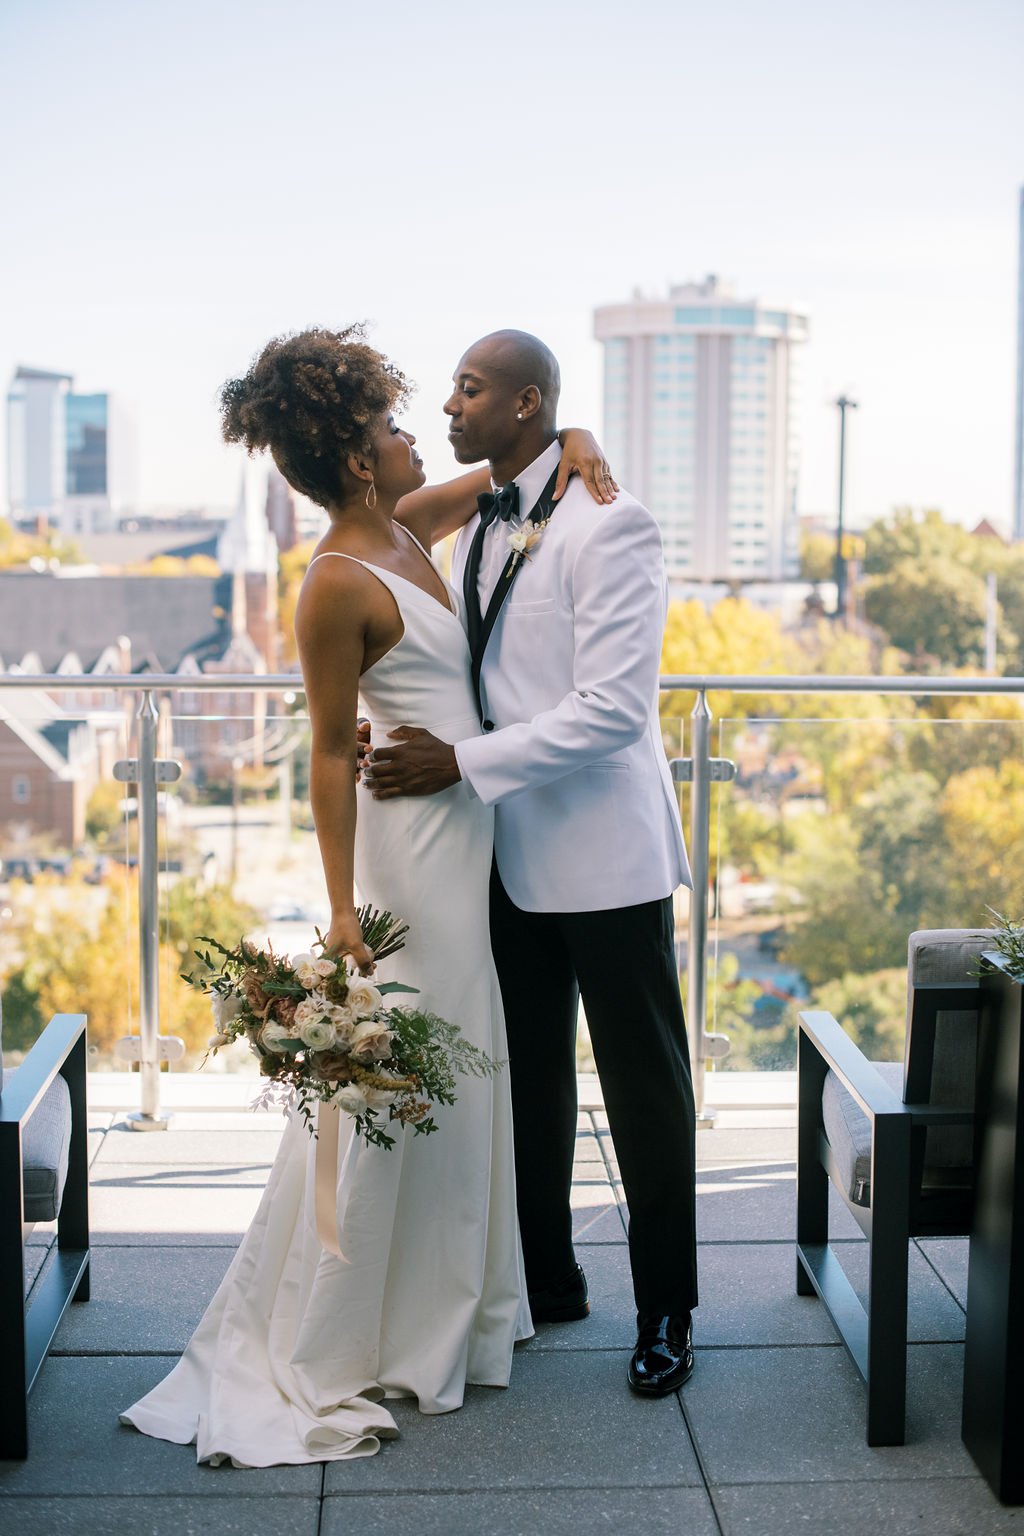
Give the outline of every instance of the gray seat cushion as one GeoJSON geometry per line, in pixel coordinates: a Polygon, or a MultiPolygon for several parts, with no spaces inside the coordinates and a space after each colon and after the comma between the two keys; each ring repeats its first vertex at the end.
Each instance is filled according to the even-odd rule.
{"type": "MultiPolygon", "coordinates": [[[[24,1213],[26,1222],[55,1221],[59,1211],[68,1169],[71,1128],[71,1106],[69,1089],[63,1077],[58,1075],[48,1089],[42,1101],[23,1128],[22,1150],[23,1158],[24,1213]]],[[[18,1074],[16,1069],[6,1071],[5,1086],[9,1087],[18,1074]]]]}
{"type": "MultiPolygon", "coordinates": [[[[871,1123],[832,1071],[828,1073],[823,1091],[822,1108],[824,1129],[838,1164],[843,1192],[851,1203],[865,1206],[870,1203],[871,1123]]],[[[994,932],[980,929],[918,930],[908,940],[908,1020],[911,1015],[914,985],[971,981],[976,977],[980,956],[993,946],[994,932]]],[[[931,1085],[925,1101],[936,1106],[967,1108],[973,1107],[978,1019],[976,1009],[938,1013],[931,1085]]],[[[972,1163],[973,1129],[969,1126],[934,1129],[927,1131],[923,1187],[957,1186],[972,1163]]],[[[901,1102],[905,1102],[905,1063],[871,1063],[901,1102]]]]}
{"type": "MultiPolygon", "coordinates": [[[[822,1113],[825,1132],[837,1162],[842,1192],[851,1203],[866,1206],[870,1204],[871,1150],[871,1123],[833,1071],[826,1075],[822,1098],[822,1113]]],[[[898,1098],[902,1098],[903,1080],[903,1065],[898,1062],[871,1063],[882,1079],[898,1098]]]]}

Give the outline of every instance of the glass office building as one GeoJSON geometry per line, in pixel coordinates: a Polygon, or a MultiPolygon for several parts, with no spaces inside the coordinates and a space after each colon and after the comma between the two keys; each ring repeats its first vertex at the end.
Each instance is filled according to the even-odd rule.
{"type": "Polygon", "coordinates": [[[69,393],[65,399],[66,449],[66,495],[71,496],[107,496],[108,490],[109,397],[106,393],[84,395],[69,393]]]}
{"type": "Polygon", "coordinates": [[[69,374],[19,365],[10,381],[7,397],[7,503],[9,515],[16,519],[51,519],[58,516],[64,494],[65,454],[65,402],[72,379],[69,374]]]}
{"type": "Polygon", "coordinates": [[[786,579],[798,571],[798,372],[800,349],[808,333],[804,313],[735,297],[713,277],[702,282],[673,288],[666,299],[634,298],[630,303],[600,307],[595,313],[595,333],[605,353],[604,443],[618,480],[651,509],[661,525],[669,576],[704,581],[786,579]]]}

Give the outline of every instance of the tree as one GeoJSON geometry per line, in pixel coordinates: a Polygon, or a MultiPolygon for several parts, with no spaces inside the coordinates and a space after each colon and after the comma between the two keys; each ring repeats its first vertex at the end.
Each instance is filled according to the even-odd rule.
{"type": "Polygon", "coordinates": [[[940,803],[943,836],[948,850],[948,885],[960,915],[959,926],[991,922],[990,907],[1016,921],[1024,917],[1024,763],[1014,756],[997,767],[979,765],[949,779],[940,803]]]}
{"type": "Polygon", "coordinates": [[[893,967],[866,974],[848,973],[818,987],[809,1006],[832,1013],[870,1061],[899,1061],[904,1056],[907,978],[905,967],[893,967]]]}
{"type": "MultiPolygon", "coordinates": [[[[697,600],[670,603],[664,632],[661,669],[663,673],[709,675],[783,673],[786,669],[787,649],[778,618],[742,599],[729,597],[717,603],[709,611],[697,600]]],[[[693,693],[662,694],[661,711],[663,721],[689,715],[693,705],[693,693]]],[[[718,717],[735,714],[737,705],[733,694],[716,692],[714,709],[718,717]]]]}
{"type": "Polygon", "coordinates": [[[77,546],[51,530],[39,535],[27,533],[17,529],[8,520],[0,518],[0,568],[9,568],[27,565],[32,559],[41,559],[48,564],[51,560],[64,565],[82,564],[82,558],[77,546]]]}
{"type": "Polygon", "coordinates": [[[279,591],[278,622],[284,660],[290,664],[298,660],[294,632],[294,620],[299,591],[315,547],[315,541],[311,540],[281,553],[279,561],[279,591]]]}
{"type": "Polygon", "coordinates": [[[815,582],[830,581],[834,578],[836,545],[834,537],[823,533],[803,531],[800,537],[800,580],[815,582]]]}
{"type": "MultiPolygon", "coordinates": [[[[119,870],[100,891],[80,884],[57,888],[44,882],[33,888],[33,903],[13,925],[12,946],[23,956],[3,978],[5,1043],[16,1049],[28,1049],[54,1012],[87,1013],[90,1045],[106,1056],[138,1017],[138,885],[136,872],[119,870]]],[[[182,963],[188,960],[195,937],[205,933],[231,946],[257,921],[255,911],[236,901],[226,887],[201,888],[196,881],[181,880],[166,893],[159,950],[161,1025],[163,1032],[181,1034],[191,1052],[202,1049],[211,1032],[209,1001],[178,980],[182,963]]]]}
{"type": "MultiPolygon", "coordinates": [[[[906,559],[895,564],[885,573],[872,577],[865,585],[863,604],[866,618],[885,632],[893,644],[918,660],[916,664],[958,668],[982,665],[985,655],[985,624],[987,597],[984,579],[967,566],[945,557],[928,560],[906,559]]],[[[1001,652],[1017,654],[1020,642],[1004,621],[1000,626],[999,643],[1001,652]]]]}

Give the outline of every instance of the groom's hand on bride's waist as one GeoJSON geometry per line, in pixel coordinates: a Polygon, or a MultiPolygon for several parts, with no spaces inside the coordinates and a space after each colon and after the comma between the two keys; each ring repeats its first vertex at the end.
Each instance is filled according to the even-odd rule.
{"type": "Polygon", "coordinates": [[[410,727],[401,727],[387,734],[389,746],[376,746],[364,761],[363,781],[376,799],[439,793],[460,781],[461,775],[453,746],[441,741],[426,730],[410,727]]]}

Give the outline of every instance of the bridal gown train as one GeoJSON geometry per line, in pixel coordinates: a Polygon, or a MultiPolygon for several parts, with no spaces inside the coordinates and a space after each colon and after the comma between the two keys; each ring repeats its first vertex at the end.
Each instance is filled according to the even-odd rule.
{"type": "MultiPolygon", "coordinates": [[[[398,1430],[382,1398],[412,1395],[426,1414],[459,1408],[466,1384],[508,1385],[514,1342],[532,1333],[516,1221],[510,1094],[507,1069],[490,1078],[458,1077],[456,1106],[437,1110],[438,1132],[427,1137],[398,1129],[393,1150],[371,1147],[351,1135],[351,1121],[343,1115],[335,1195],[340,1259],[323,1248],[317,1236],[314,1196],[315,1143],[296,1113],[291,1114],[257,1214],[183,1355],[168,1376],[120,1417],[144,1433],[182,1444],[196,1442],[198,1460],[254,1467],[366,1456],[398,1430]]],[[[362,786],[357,793],[356,876],[360,896],[411,924],[405,949],[380,966],[378,979],[400,978],[421,989],[416,1003],[458,1024],[467,1037],[499,1061],[507,1055],[499,991],[490,957],[487,894],[491,855],[491,813],[460,783],[437,796],[375,801],[362,786]]],[[[367,567],[393,594],[405,627],[400,642],[361,677],[360,698],[378,744],[397,725],[420,725],[451,742],[480,730],[469,679],[467,641],[458,616],[416,585],[380,567],[367,567]]]]}

